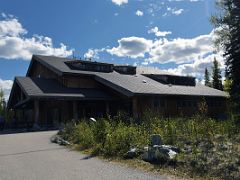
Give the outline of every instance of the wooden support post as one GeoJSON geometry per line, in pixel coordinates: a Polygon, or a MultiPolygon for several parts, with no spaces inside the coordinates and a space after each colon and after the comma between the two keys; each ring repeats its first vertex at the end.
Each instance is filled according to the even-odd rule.
{"type": "Polygon", "coordinates": [[[78,120],[78,112],[77,101],[73,101],[73,118],[74,120],[78,120]]]}
{"type": "Polygon", "coordinates": [[[132,104],[133,117],[135,118],[139,118],[138,106],[138,102],[137,97],[133,97],[132,104]]]}
{"type": "Polygon", "coordinates": [[[106,103],[106,114],[107,116],[110,112],[109,106],[109,102],[107,100],[106,103]]]}
{"type": "Polygon", "coordinates": [[[34,128],[38,129],[39,127],[39,100],[34,100],[34,128]]]}

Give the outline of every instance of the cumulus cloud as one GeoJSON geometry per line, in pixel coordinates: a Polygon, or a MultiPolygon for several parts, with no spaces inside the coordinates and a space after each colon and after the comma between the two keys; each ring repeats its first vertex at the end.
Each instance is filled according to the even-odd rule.
{"type": "Polygon", "coordinates": [[[138,16],[143,16],[144,14],[142,11],[138,10],[137,10],[135,14],[138,16]]]}
{"type": "Polygon", "coordinates": [[[105,51],[109,53],[121,57],[130,57],[135,58],[140,57],[144,58],[146,53],[149,56],[144,60],[149,63],[166,63],[173,62],[177,64],[188,63],[194,62],[198,59],[202,59],[212,54],[214,50],[213,41],[215,37],[214,30],[208,34],[202,35],[192,38],[187,39],[181,38],[170,39],[164,38],[160,38],[154,41],[140,37],[126,37],[118,40],[118,47],[114,47],[105,51]]]}
{"type": "MultiPolygon", "coordinates": [[[[184,9],[180,9],[168,7],[167,10],[168,12],[172,14],[177,16],[183,13],[184,9]]],[[[164,16],[168,15],[168,13],[165,13],[164,16]]]]}
{"type": "Polygon", "coordinates": [[[92,48],[88,49],[88,51],[84,54],[84,58],[90,59],[94,58],[95,59],[99,59],[99,54],[100,52],[104,52],[105,50],[105,48],[99,49],[93,49],[92,48]]]}
{"type": "Polygon", "coordinates": [[[219,63],[221,72],[224,72],[224,66],[225,68],[224,61],[222,54],[224,53],[220,52],[217,52],[219,53],[215,53],[211,54],[208,56],[196,59],[193,63],[182,64],[175,68],[172,68],[168,69],[168,72],[175,74],[182,75],[187,75],[196,77],[199,79],[203,79],[204,77],[205,68],[207,68],[211,74],[212,71],[213,61],[215,57],[219,63]]]}
{"type": "MultiPolygon", "coordinates": [[[[0,21],[0,37],[9,36],[19,36],[23,34],[26,34],[27,32],[18,21],[17,19],[11,19],[9,20],[8,19],[0,21]]],[[[7,17],[3,12],[2,16],[7,18],[7,17]]]]}
{"type": "Polygon", "coordinates": [[[150,33],[154,33],[157,37],[163,37],[169,34],[172,34],[172,32],[168,31],[161,31],[157,28],[159,27],[155,27],[151,29],[148,31],[149,35],[150,33]]]}
{"type": "Polygon", "coordinates": [[[12,80],[2,80],[0,77],[0,89],[3,90],[4,94],[5,101],[6,100],[8,100],[11,88],[12,88],[13,82],[12,80]]]}
{"type": "Polygon", "coordinates": [[[121,6],[123,4],[127,4],[128,2],[128,0],[112,0],[113,3],[119,6],[121,6]]]}
{"type": "Polygon", "coordinates": [[[120,57],[124,57],[124,56],[133,58],[144,57],[146,52],[150,52],[149,51],[152,46],[152,40],[148,40],[144,38],[138,37],[128,37],[118,40],[118,47],[114,47],[111,49],[107,49],[106,51],[112,55],[115,55],[120,57]]]}
{"type": "Polygon", "coordinates": [[[193,2],[197,2],[202,1],[204,0],[167,0],[170,2],[179,2],[184,1],[193,2]]]}
{"type": "MultiPolygon", "coordinates": [[[[171,62],[175,63],[177,67],[168,69],[168,71],[175,74],[186,75],[192,75],[202,80],[205,68],[208,68],[211,72],[211,68],[214,57],[219,61],[222,72],[224,71],[224,62],[223,57],[221,51],[216,54],[213,44],[215,37],[215,30],[214,30],[208,34],[200,35],[196,37],[190,38],[182,38],[168,39],[164,37],[155,40],[151,40],[139,37],[126,37],[118,40],[119,46],[111,49],[107,49],[106,52],[121,57],[142,58],[142,64],[149,65],[153,63],[165,64],[171,62]]],[[[155,29],[152,33],[159,31],[155,29]]]]}
{"type": "Polygon", "coordinates": [[[213,30],[210,34],[202,35],[196,37],[191,39],[176,38],[176,39],[169,40],[165,38],[163,39],[156,40],[153,45],[149,53],[150,57],[146,60],[152,63],[154,62],[165,63],[169,62],[173,62],[177,63],[177,64],[190,62],[203,57],[214,51],[214,48],[212,43],[213,41],[214,36],[214,32],[213,30]]]}
{"type": "Polygon", "coordinates": [[[68,49],[67,46],[62,43],[61,42],[60,47],[54,47],[53,44],[52,39],[49,37],[42,36],[38,35],[35,35],[29,38],[25,36],[27,34],[27,30],[23,28],[23,27],[19,21],[15,17],[11,16],[10,17],[5,14],[1,16],[5,19],[1,20],[0,21],[0,58],[11,59],[17,59],[30,60],[32,56],[32,54],[53,55],[57,56],[64,57],[72,55],[73,50],[72,49],[68,49]]]}

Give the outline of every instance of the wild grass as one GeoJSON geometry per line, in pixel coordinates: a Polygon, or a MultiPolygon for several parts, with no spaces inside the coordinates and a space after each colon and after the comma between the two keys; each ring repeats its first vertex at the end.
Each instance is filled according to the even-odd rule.
{"type": "Polygon", "coordinates": [[[77,123],[68,123],[60,134],[65,139],[76,145],[82,150],[91,149],[92,154],[101,155],[107,157],[112,157],[123,158],[124,155],[130,148],[135,147],[142,148],[149,144],[149,136],[152,134],[160,134],[163,140],[164,144],[174,145],[180,148],[181,152],[177,157],[177,163],[175,167],[183,172],[193,176],[198,176],[219,177],[229,179],[229,178],[233,179],[240,176],[239,172],[240,162],[240,129],[234,120],[230,119],[226,120],[217,120],[205,117],[204,115],[200,115],[190,118],[163,118],[156,116],[150,112],[146,112],[141,121],[136,122],[131,118],[125,115],[121,115],[111,118],[99,119],[95,122],[85,119],[81,120],[77,123]]]}

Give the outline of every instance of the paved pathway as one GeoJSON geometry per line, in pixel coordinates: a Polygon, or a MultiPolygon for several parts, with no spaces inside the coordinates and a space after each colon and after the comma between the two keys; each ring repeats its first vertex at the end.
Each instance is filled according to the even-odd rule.
{"type": "Polygon", "coordinates": [[[24,133],[0,135],[0,180],[76,180],[124,180],[152,180],[159,179],[157,180],[169,179],[165,176],[157,176],[134,169],[121,166],[114,163],[104,161],[97,158],[93,158],[87,159],[86,156],[78,152],[72,151],[56,144],[52,144],[50,141],[50,137],[56,133],[56,131],[48,131],[46,132],[38,132],[24,133]]]}

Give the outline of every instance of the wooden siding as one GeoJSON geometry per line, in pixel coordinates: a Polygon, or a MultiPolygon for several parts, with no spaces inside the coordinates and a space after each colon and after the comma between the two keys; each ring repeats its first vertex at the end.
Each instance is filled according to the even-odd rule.
{"type": "Polygon", "coordinates": [[[94,77],[88,77],[76,76],[78,77],[74,76],[63,76],[62,78],[62,82],[64,86],[72,88],[98,88],[100,87],[99,83],[96,82],[93,78],[94,77]]]}
{"type": "MultiPolygon", "coordinates": [[[[133,113],[134,117],[141,117],[144,113],[145,112],[149,110],[161,116],[166,117],[180,117],[187,116],[189,117],[195,115],[199,113],[199,105],[203,100],[203,98],[199,97],[179,97],[169,96],[171,97],[163,96],[162,97],[158,96],[160,97],[137,97],[133,98],[132,103],[133,101],[133,113]]],[[[208,98],[204,98],[207,104],[207,114],[211,117],[215,117],[220,116],[226,113],[226,99],[222,98],[217,98],[212,97],[208,98]]]]}
{"type": "Polygon", "coordinates": [[[29,77],[39,77],[49,79],[54,79],[59,80],[59,79],[58,75],[45,66],[36,61],[34,61],[32,65],[31,71],[30,72],[29,77]]]}

